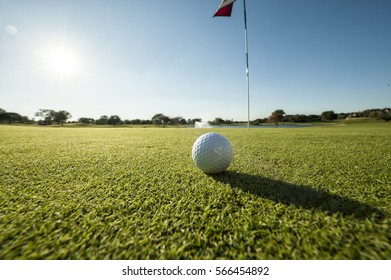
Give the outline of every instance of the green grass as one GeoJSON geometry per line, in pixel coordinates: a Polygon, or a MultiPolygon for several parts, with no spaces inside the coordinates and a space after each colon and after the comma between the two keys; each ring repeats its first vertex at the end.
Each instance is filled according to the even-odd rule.
{"type": "Polygon", "coordinates": [[[191,146],[199,135],[211,130],[148,128],[65,128],[16,126],[0,125],[0,259],[391,259],[391,123],[344,122],[328,126],[287,129],[215,129],[230,140],[234,149],[234,160],[226,173],[213,176],[205,175],[194,166],[191,157],[191,146]]]}

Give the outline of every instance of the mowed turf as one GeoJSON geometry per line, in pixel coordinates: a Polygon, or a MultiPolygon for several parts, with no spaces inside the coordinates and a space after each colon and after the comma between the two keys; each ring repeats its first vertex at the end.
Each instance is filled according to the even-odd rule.
{"type": "Polygon", "coordinates": [[[0,259],[391,259],[391,123],[362,123],[346,122],[322,127],[253,129],[249,132],[245,129],[136,128],[89,128],[9,126],[0,125],[0,259]],[[216,131],[226,136],[234,147],[234,160],[228,170],[220,175],[208,176],[196,168],[191,159],[191,148],[198,136],[210,131],[216,131]]]}

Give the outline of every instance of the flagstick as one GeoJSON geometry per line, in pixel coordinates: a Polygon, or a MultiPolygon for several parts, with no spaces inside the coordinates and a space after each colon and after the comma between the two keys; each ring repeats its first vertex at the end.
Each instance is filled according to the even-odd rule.
{"type": "Polygon", "coordinates": [[[246,72],[247,90],[247,96],[248,102],[247,106],[248,122],[248,130],[250,130],[250,97],[249,78],[249,71],[248,52],[248,45],[247,26],[246,5],[246,2],[247,1],[243,0],[244,12],[244,16],[245,34],[245,46],[246,64],[246,72]]]}

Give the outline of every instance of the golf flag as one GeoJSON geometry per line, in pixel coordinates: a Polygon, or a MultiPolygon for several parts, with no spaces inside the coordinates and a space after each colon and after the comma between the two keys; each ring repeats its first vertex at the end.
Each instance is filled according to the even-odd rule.
{"type": "MultiPolygon", "coordinates": [[[[250,129],[250,94],[249,77],[249,73],[248,52],[248,45],[247,26],[246,5],[246,0],[243,0],[244,18],[245,40],[245,46],[246,68],[246,73],[247,89],[248,111],[247,109],[248,123],[248,129],[250,129]]],[[[223,16],[230,17],[231,15],[233,5],[236,0],[222,0],[222,1],[217,11],[214,15],[214,17],[219,16],[223,16]]]]}
{"type": "Polygon", "coordinates": [[[233,4],[236,0],[222,0],[222,1],[217,11],[214,15],[214,17],[219,16],[223,16],[230,17],[231,15],[233,4]]]}

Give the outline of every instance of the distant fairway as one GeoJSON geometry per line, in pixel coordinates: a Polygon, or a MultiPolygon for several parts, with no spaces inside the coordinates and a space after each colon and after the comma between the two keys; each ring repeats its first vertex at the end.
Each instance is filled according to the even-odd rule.
{"type": "Polygon", "coordinates": [[[260,129],[201,129],[171,128],[61,128],[0,125],[0,259],[391,259],[391,123],[373,123],[351,121],[323,127],[260,129]],[[191,157],[192,144],[201,134],[214,130],[224,135],[231,141],[234,151],[234,160],[226,173],[213,176],[205,175],[194,166],[191,157]]]}

